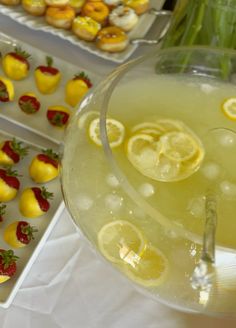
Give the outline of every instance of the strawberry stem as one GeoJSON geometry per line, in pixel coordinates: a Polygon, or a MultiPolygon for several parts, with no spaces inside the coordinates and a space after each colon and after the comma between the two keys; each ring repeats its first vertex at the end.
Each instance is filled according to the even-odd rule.
{"type": "Polygon", "coordinates": [[[48,199],[53,199],[54,196],[53,193],[47,191],[47,189],[43,186],[41,190],[41,194],[43,198],[47,200],[48,199]]]}
{"type": "Polygon", "coordinates": [[[26,234],[29,240],[33,240],[34,238],[34,233],[39,231],[37,230],[39,229],[37,229],[29,224],[25,226],[22,226],[21,228],[21,232],[24,234],[26,234]]]}
{"type": "Polygon", "coordinates": [[[28,148],[30,147],[23,147],[22,142],[18,142],[14,137],[12,141],[11,142],[11,144],[13,149],[20,157],[21,158],[25,157],[28,153],[28,148]]]}
{"type": "Polygon", "coordinates": [[[52,67],[53,63],[53,58],[49,56],[46,56],[46,62],[48,67],[52,67]]]}
{"type": "Polygon", "coordinates": [[[24,58],[25,59],[27,59],[31,57],[31,55],[25,51],[19,46],[20,47],[15,47],[14,49],[16,54],[24,58]]]}
{"type": "Polygon", "coordinates": [[[16,262],[19,258],[18,256],[15,256],[14,252],[11,250],[1,250],[0,253],[0,257],[2,257],[2,261],[4,270],[5,270],[12,264],[16,262]]]}
{"type": "Polygon", "coordinates": [[[6,214],[4,213],[6,212],[5,209],[6,209],[6,205],[5,204],[1,204],[0,202],[0,217],[6,214]]]}
{"type": "Polygon", "coordinates": [[[48,157],[56,161],[60,159],[58,158],[60,158],[58,153],[55,152],[51,149],[45,149],[47,150],[42,150],[43,154],[47,155],[48,157]]]}
{"type": "Polygon", "coordinates": [[[6,174],[9,176],[15,177],[19,177],[21,175],[19,175],[17,170],[12,170],[11,166],[6,166],[4,167],[6,171],[6,174]]]}

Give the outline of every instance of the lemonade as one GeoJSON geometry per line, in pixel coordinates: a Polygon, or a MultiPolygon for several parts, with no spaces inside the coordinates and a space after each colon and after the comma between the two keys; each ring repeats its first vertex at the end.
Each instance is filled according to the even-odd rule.
{"type": "Polygon", "coordinates": [[[206,196],[209,190],[214,194],[217,204],[218,221],[216,239],[217,245],[226,248],[233,253],[236,249],[235,226],[236,194],[236,122],[233,116],[235,109],[226,109],[231,98],[236,97],[235,87],[230,84],[218,82],[206,77],[189,77],[178,75],[164,74],[135,79],[126,83],[122,82],[113,92],[108,106],[107,131],[112,153],[108,149],[105,156],[101,141],[99,113],[94,102],[87,102],[89,109],[85,106],[67,132],[67,142],[64,154],[63,182],[67,204],[76,222],[88,238],[112,264],[129,277],[133,282],[149,291],[153,297],[163,299],[167,302],[178,303],[178,299],[182,298],[182,306],[199,303],[199,292],[192,289],[190,282],[191,275],[201,256],[201,246],[205,223],[205,210],[206,196]]]}

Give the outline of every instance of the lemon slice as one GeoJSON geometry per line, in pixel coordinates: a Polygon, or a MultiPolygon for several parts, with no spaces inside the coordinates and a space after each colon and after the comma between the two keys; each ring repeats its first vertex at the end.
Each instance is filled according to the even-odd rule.
{"type": "Polygon", "coordinates": [[[98,111],[90,111],[86,112],[79,117],[77,122],[78,124],[79,129],[87,128],[89,123],[90,123],[92,119],[98,118],[100,114],[99,113],[98,111]]]}
{"type": "Polygon", "coordinates": [[[234,97],[226,99],[222,105],[222,110],[225,115],[231,120],[236,120],[236,97],[234,97]]]}
{"type": "Polygon", "coordinates": [[[124,220],[117,220],[109,223],[102,227],[98,234],[98,244],[99,248],[102,253],[109,261],[117,263],[133,263],[135,259],[140,256],[143,251],[145,247],[145,241],[143,236],[139,229],[128,221],[124,220]]]}
{"type": "Polygon", "coordinates": [[[145,249],[141,256],[131,265],[127,265],[123,268],[126,275],[135,282],[144,286],[148,287],[152,287],[157,286],[161,284],[166,280],[168,271],[169,263],[165,255],[158,249],[150,245],[148,245],[145,249]]]}
{"type": "Polygon", "coordinates": [[[143,133],[150,134],[146,131],[150,130],[156,134],[154,135],[161,135],[163,130],[161,128],[158,124],[150,122],[143,122],[141,123],[136,125],[131,129],[131,133],[143,133]]]}
{"type": "Polygon", "coordinates": [[[163,145],[163,154],[168,158],[174,161],[186,161],[192,158],[196,153],[198,149],[198,146],[194,139],[188,134],[184,132],[170,132],[161,137],[161,141],[163,145]]]}
{"type": "MultiPolygon", "coordinates": [[[[111,118],[107,118],[106,120],[106,124],[107,134],[109,142],[110,147],[113,148],[120,146],[123,143],[125,135],[125,129],[124,125],[120,122],[116,120],[111,118]]],[[[100,120],[101,119],[97,118],[90,123],[89,128],[89,136],[92,141],[98,146],[101,146],[102,144],[100,137],[100,120]]]]}
{"type": "Polygon", "coordinates": [[[181,122],[177,120],[169,119],[160,119],[156,121],[156,123],[160,128],[163,133],[166,133],[176,131],[182,131],[184,128],[184,124],[181,122]]]}

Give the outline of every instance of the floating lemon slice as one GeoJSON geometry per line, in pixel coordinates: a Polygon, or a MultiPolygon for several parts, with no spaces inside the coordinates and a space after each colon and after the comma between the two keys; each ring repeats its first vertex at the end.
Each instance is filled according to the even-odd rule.
{"type": "Polygon", "coordinates": [[[117,220],[109,223],[102,227],[98,234],[98,245],[100,250],[105,257],[110,261],[117,263],[127,263],[131,264],[141,255],[145,248],[145,240],[142,234],[139,229],[128,221],[124,220],[117,220]]]}
{"type": "Polygon", "coordinates": [[[135,125],[131,130],[131,132],[132,134],[137,133],[146,133],[145,131],[151,130],[152,132],[155,131],[155,134],[160,135],[161,135],[163,130],[161,128],[158,124],[151,122],[142,122],[142,123],[135,125]]]}
{"type": "Polygon", "coordinates": [[[137,283],[147,287],[157,286],[161,284],[166,280],[168,271],[169,264],[167,259],[165,255],[158,249],[150,245],[151,246],[147,246],[142,254],[133,264],[127,265],[123,268],[126,275],[130,278],[137,283]]]}
{"type": "Polygon", "coordinates": [[[236,120],[236,97],[234,97],[226,99],[222,105],[222,110],[225,115],[231,120],[236,120]]]}
{"type": "Polygon", "coordinates": [[[197,152],[199,147],[191,135],[184,132],[170,132],[161,137],[161,140],[160,140],[163,145],[163,154],[168,158],[174,161],[182,161],[180,162],[186,161],[192,158],[197,152]]]}
{"type": "Polygon", "coordinates": [[[169,119],[160,119],[156,121],[156,124],[161,127],[160,128],[162,132],[162,133],[166,133],[176,131],[180,131],[184,130],[184,124],[181,122],[177,120],[169,119]]]}
{"type": "Polygon", "coordinates": [[[98,118],[100,114],[99,113],[98,111],[89,111],[87,112],[86,112],[79,117],[78,121],[78,125],[79,129],[82,129],[88,127],[88,125],[91,121],[93,119],[98,118]]]}
{"type": "MultiPolygon", "coordinates": [[[[125,129],[124,125],[120,122],[116,120],[111,118],[107,118],[106,120],[106,124],[107,134],[109,142],[110,147],[113,148],[120,146],[123,142],[125,137],[125,129]]],[[[90,123],[88,132],[90,138],[97,146],[101,146],[102,144],[100,137],[100,120],[101,119],[97,118],[90,123]]]]}

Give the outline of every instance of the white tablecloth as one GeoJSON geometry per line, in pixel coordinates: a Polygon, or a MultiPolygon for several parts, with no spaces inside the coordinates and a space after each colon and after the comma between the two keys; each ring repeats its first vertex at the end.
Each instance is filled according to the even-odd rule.
{"type": "MultiPolygon", "coordinates": [[[[66,209],[62,214],[57,224],[17,294],[11,306],[7,309],[0,309],[0,328],[22,327],[27,328],[140,328],[218,328],[222,327],[236,328],[236,320],[228,319],[211,318],[198,315],[180,313],[141,295],[118,273],[113,270],[108,264],[100,259],[89,247],[76,229],[66,209]]],[[[47,51],[52,52],[74,64],[78,63],[89,66],[96,73],[102,76],[108,73],[115,65],[90,55],[74,46],[53,36],[48,36],[44,33],[32,31],[1,15],[0,12],[0,31],[6,33],[47,51]]]]}

